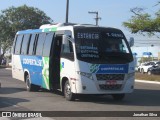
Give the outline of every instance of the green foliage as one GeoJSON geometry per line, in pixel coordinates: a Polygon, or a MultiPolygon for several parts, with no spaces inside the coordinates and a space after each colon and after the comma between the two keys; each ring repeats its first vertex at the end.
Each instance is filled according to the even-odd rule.
{"type": "Polygon", "coordinates": [[[134,16],[130,17],[132,18],[130,19],[126,22],[123,22],[123,26],[124,26],[130,30],[130,32],[134,33],[138,33],[142,34],[147,33],[149,36],[154,35],[156,34],[154,33],[159,33],[160,31],[160,10],[156,12],[154,16],[149,15],[151,14],[145,13],[144,14],[144,9],[142,8],[134,8],[130,10],[132,11],[130,12],[134,13],[134,16]]]}
{"type": "Polygon", "coordinates": [[[141,59],[139,61],[140,63],[153,61],[153,57],[141,57],[141,59]]]}
{"type": "Polygon", "coordinates": [[[43,24],[48,24],[52,22],[53,20],[49,17],[42,11],[37,8],[31,7],[29,7],[25,5],[18,7],[17,8],[12,6],[12,7],[9,8],[1,11],[0,16],[0,37],[1,45],[3,52],[2,57],[5,54],[6,50],[10,49],[11,46],[13,42],[14,37],[17,31],[21,30],[30,29],[37,29],[43,24]]]}

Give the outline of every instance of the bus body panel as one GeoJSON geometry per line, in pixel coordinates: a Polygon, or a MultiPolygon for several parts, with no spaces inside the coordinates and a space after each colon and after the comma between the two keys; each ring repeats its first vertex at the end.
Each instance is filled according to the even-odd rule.
{"type": "Polygon", "coordinates": [[[133,92],[134,84],[134,63],[132,62],[128,64],[115,65],[93,64],[89,64],[85,62],[79,62],[79,69],[78,67],[77,71],[80,71],[82,72],[80,73],[88,73],[92,74],[93,79],[90,79],[85,76],[79,75],[77,76],[76,85],[77,93],[82,94],[108,94],[125,93],[129,93],[133,92]],[[124,78],[116,81],[116,84],[119,84],[123,86],[119,89],[115,90],[111,89],[112,90],[107,90],[100,88],[100,85],[106,85],[107,80],[103,79],[101,80],[97,80],[96,74],[105,75],[110,75],[110,76],[112,80],[112,74],[116,75],[123,74],[124,74],[124,78]],[[85,85],[86,89],[83,89],[83,88],[85,85]],[[110,69],[112,70],[107,70],[110,69]],[[81,70],[84,70],[82,71],[81,70]]]}
{"type": "Polygon", "coordinates": [[[40,56],[28,56],[22,55],[20,56],[22,67],[23,65],[23,69],[25,69],[29,71],[31,83],[37,85],[41,86],[42,84],[42,57],[40,56]]]}
{"type": "Polygon", "coordinates": [[[75,83],[76,79],[75,69],[75,65],[74,61],[68,60],[64,58],[61,58],[61,71],[60,72],[61,80],[60,84],[61,82],[61,89],[62,87],[62,78],[66,77],[66,79],[67,77],[70,83],[72,92],[75,93],[76,93],[76,81],[75,83]]]}
{"type": "Polygon", "coordinates": [[[23,67],[21,63],[21,60],[19,55],[12,55],[12,77],[16,79],[18,79],[24,81],[24,76],[23,67]]]}
{"type": "Polygon", "coordinates": [[[48,57],[36,56],[32,56],[18,55],[14,55],[14,59],[13,64],[17,64],[15,66],[18,66],[15,68],[14,67],[13,65],[12,72],[13,70],[12,76],[13,74],[13,78],[19,79],[24,81],[24,76],[25,78],[24,73],[27,72],[29,74],[31,82],[31,84],[37,85],[42,87],[43,88],[50,89],[49,86],[49,59],[48,57]],[[19,68],[21,69],[21,74],[20,72],[16,73],[14,72],[17,72],[13,69],[20,69],[19,68]]]}

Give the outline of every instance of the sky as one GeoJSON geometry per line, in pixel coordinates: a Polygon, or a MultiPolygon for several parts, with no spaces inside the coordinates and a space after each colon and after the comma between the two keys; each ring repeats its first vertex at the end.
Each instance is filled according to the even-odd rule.
{"type": "MultiPolygon", "coordinates": [[[[103,18],[99,21],[99,26],[113,27],[121,29],[123,31],[127,38],[131,37],[135,37],[135,39],[142,39],[140,40],[149,39],[154,39],[138,35],[131,34],[128,29],[122,26],[122,23],[129,20],[133,14],[133,13],[130,12],[130,9],[136,7],[140,7],[145,8],[145,11],[151,14],[153,14],[158,10],[159,6],[155,6],[155,5],[159,0],[69,0],[69,22],[85,24],[95,24],[95,19],[94,21],[95,15],[93,14],[89,14],[88,11],[98,11],[99,13],[99,17],[103,18]]],[[[9,7],[13,6],[17,7],[25,4],[28,6],[30,6],[38,8],[43,11],[50,17],[54,20],[55,23],[64,22],[65,22],[66,6],[66,1],[68,0],[0,0],[0,11],[8,8],[9,7]]]]}

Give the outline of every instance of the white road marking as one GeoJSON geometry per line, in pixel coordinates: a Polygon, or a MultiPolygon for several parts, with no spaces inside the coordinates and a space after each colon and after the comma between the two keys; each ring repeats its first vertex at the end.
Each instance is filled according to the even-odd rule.
{"type": "Polygon", "coordinates": [[[156,81],[152,81],[142,80],[134,80],[137,82],[145,83],[156,84],[160,84],[160,82],[156,81]]]}
{"type": "Polygon", "coordinates": [[[18,106],[8,102],[1,102],[3,103],[11,106],[18,107],[20,106],[18,106]]]}

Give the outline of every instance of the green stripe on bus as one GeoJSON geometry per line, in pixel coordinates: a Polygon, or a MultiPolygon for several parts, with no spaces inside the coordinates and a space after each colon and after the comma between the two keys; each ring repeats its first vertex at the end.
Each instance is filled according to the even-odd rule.
{"type": "Polygon", "coordinates": [[[43,32],[56,31],[57,31],[57,27],[53,27],[51,28],[47,28],[43,29],[43,32]]]}
{"type": "Polygon", "coordinates": [[[43,57],[43,59],[42,57],[43,64],[42,68],[43,66],[42,73],[43,79],[42,83],[42,87],[47,89],[51,89],[49,87],[49,57],[43,57]]]}

